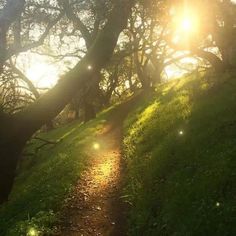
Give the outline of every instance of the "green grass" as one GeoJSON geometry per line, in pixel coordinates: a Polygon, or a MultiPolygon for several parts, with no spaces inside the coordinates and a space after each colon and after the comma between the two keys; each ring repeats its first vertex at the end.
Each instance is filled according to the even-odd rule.
{"type": "Polygon", "coordinates": [[[236,85],[235,76],[229,74],[221,77],[199,76],[172,81],[157,88],[154,98],[146,98],[139,104],[138,108],[131,113],[124,126],[125,137],[123,143],[127,172],[125,194],[126,201],[131,205],[129,215],[129,235],[165,236],[163,235],[187,236],[213,235],[217,236],[236,235],[236,190],[235,186],[236,180],[236,85]],[[184,135],[179,135],[182,130],[184,135]]]}
{"type": "MultiPolygon", "coordinates": [[[[36,230],[40,235],[52,233],[52,227],[57,219],[57,213],[63,203],[63,201],[80,176],[81,171],[84,170],[91,152],[92,143],[96,140],[96,135],[102,127],[104,123],[109,116],[110,112],[105,111],[99,115],[96,119],[84,125],[76,122],[44,134],[38,135],[44,139],[53,140],[58,140],[62,139],[62,141],[53,147],[46,147],[39,151],[37,157],[28,157],[22,162],[9,202],[0,207],[0,235],[17,236],[33,235],[31,231],[36,230]]],[[[32,145],[27,148],[29,152],[36,146],[41,145],[40,141],[34,141],[32,145]]]]}
{"type": "MultiPolygon", "coordinates": [[[[225,75],[221,77],[199,77],[199,76],[172,81],[157,88],[156,92],[141,100],[137,106],[130,114],[124,125],[124,155],[127,166],[126,186],[123,198],[131,205],[129,215],[129,234],[141,236],[170,236],[214,235],[219,236],[236,235],[235,223],[236,219],[235,159],[236,153],[236,81],[233,75],[225,75]],[[184,135],[179,135],[182,130],[184,135]]],[[[0,207],[0,235],[15,236],[32,235],[32,230],[36,230],[40,235],[50,234],[57,219],[57,213],[62,205],[64,200],[80,176],[82,170],[86,167],[87,161],[91,153],[91,145],[96,139],[96,135],[111,114],[107,111],[99,115],[97,119],[84,125],[75,122],[40,136],[50,140],[63,140],[54,147],[48,147],[41,149],[36,157],[27,157],[21,164],[15,184],[9,202],[0,207]]],[[[28,151],[39,145],[39,141],[34,141],[33,145],[28,147],[28,151]]]]}

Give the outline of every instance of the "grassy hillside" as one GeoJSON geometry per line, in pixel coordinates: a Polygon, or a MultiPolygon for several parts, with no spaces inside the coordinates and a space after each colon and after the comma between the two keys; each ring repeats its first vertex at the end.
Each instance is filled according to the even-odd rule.
{"type": "MultiPolygon", "coordinates": [[[[65,197],[78,179],[87,162],[89,156],[92,150],[93,144],[96,140],[96,136],[109,116],[109,112],[104,112],[98,116],[98,118],[84,125],[77,122],[73,123],[52,131],[48,133],[39,135],[41,137],[48,140],[62,140],[58,144],[53,147],[45,147],[34,157],[29,157],[23,161],[17,177],[13,191],[7,204],[0,206],[0,235],[19,236],[32,235],[43,235],[39,232],[52,233],[51,228],[57,217],[57,212],[61,206],[65,197]]],[[[32,151],[36,146],[43,144],[38,140],[28,147],[28,151],[32,151]]]]}
{"type": "Polygon", "coordinates": [[[127,165],[127,184],[124,197],[131,205],[129,221],[129,234],[142,236],[171,235],[180,236],[189,235],[212,235],[217,236],[236,235],[236,200],[235,196],[236,170],[236,77],[231,74],[220,77],[208,76],[203,77],[199,76],[172,81],[159,87],[156,91],[153,99],[147,98],[140,103],[137,109],[131,113],[125,125],[124,152],[127,165]]]}
{"type": "MultiPolygon", "coordinates": [[[[236,235],[235,220],[236,222],[236,175],[235,171],[236,163],[236,76],[228,74],[219,78],[211,76],[186,78],[172,81],[157,88],[153,94],[149,94],[139,102],[136,109],[132,110],[124,126],[124,155],[127,166],[125,192],[123,198],[131,205],[129,215],[129,234],[140,236],[166,236],[172,235],[179,236],[206,235],[227,236],[236,235]]],[[[21,164],[14,188],[9,202],[0,207],[0,235],[15,236],[36,235],[35,231],[51,234],[52,226],[57,219],[57,213],[63,203],[64,199],[78,179],[87,162],[88,158],[93,152],[92,147],[97,135],[106,121],[110,117],[111,111],[105,111],[99,115],[97,119],[84,125],[75,122],[45,134],[39,136],[49,140],[62,140],[53,147],[46,147],[39,151],[36,157],[27,157],[21,164]]],[[[40,145],[40,140],[34,140],[33,145],[28,146],[28,152],[40,145]]]]}

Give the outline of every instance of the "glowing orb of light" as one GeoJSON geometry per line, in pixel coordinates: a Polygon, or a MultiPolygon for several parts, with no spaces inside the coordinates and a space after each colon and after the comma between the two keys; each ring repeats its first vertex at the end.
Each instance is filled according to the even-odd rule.
{"type": "Polygon", "coordinates": [[[27,234],[27,236],[38,236],[38,233],[36,229],[32,228],[30,228],[27,234]]]}
{"type": "Polygon", "coordinates": [[[92,66],[90,65],[88,65],[87,69],[90,70],[92,70],[92,66]]]}
{"type": "Polygon", "coordinates": [[[220,205],[220,203],[218,202],[216,202],[216,206],[219,207],[220,205]]]}
{"type": "Polygon", "coordinates": [[[180,130],[179,133],[180,137],[181,136],[184,134],[183,130],[180,130]]]}
{"type": "Polygon", "coordinates": [[[98,150],[100,147],[99,143],[94,143],[93,145],[93,149],[98,150]]]}

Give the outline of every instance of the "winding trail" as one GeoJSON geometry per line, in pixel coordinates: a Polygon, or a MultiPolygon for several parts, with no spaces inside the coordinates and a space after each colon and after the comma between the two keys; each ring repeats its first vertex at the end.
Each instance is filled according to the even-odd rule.
{"type": "Polygon", "coordinates": [[[94,144],[94,150],[88,168],[81,175],[81,177],[75,189],[66,201],[61,222],[60,231],[57,235],[66,236],[121,236],[125,235],[125,207],[120,198],[121,194],[122,178],[123,171],[121,153],[122,123],[134,102],[134,99],[126,103],[119,106],[113,113],[110,119],[104,127],[100,134],[95,139],[99,141],[94,144]]]}

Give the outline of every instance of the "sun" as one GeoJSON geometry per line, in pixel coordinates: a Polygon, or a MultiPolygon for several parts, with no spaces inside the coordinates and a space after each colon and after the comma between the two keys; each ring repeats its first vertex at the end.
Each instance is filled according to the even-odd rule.
{"type": "Polygon", "coordinates": [[[183,44],[188,43],[192,40],[195,40],[195,37],[199,37],[198,36],[201,30],[200,27],[200,21],[199,17],[197,13],[194,9],[189,8],[185,8],[184,10],[176,12],[176,14],[172,16],[173,28],[172,42],[176,45],[185,45],[183,44]]]}
{"type": "Polygon", "coordinates": [[[183,18],[180,24],[180,28],[181,27],[183,31],[187,32],[191,31],[191,28],[195,26],[194,25],[191,18],[189,17],[187,18],[183,18]]]}
{"type": "Polygon", "coordinates": [[[170,16],[172,20],[173,24],[173,28],[177,34],[178,33],[181,36],[190,36],[198,32],[200,24],[199,11],[200,10],[196,8],[196,9],[192,6],[185,5],[181,7],[177,7],[173,6],[170,8],[170,16]]]}
{"type": "Polygon", "coordinates": [[[176,23],[176,26],[175,26],[177,30],[180,34],[184,34],[189,36],[193,35],[197,33],[199,29],[199,20],[197,16],[192,12],[188,12],[188,14],[186,14],[180,15],[176,23]]]}

